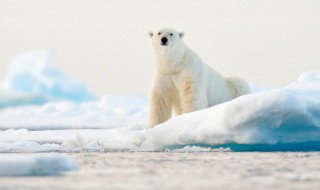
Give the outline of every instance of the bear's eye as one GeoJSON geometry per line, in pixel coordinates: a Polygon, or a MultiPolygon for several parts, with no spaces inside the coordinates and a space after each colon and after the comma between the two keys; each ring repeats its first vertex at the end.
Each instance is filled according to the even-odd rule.
{"type": "Polygon", "coordinates": [[[170,36],[173,36],[173,33],[170,33],[170,36]]]}
{"type": "Polygon", "coordinates": [[[161,32],[159,32],[158,35],[161,35],[161,32]]]}

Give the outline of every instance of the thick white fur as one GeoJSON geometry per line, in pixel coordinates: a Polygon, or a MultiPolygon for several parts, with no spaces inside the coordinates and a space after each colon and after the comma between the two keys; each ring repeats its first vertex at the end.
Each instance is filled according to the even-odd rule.
{"type": "Polygon", "coordinates": [[[198,55],[185,45],[182,39],[184,34],[178,32],[173,29],[163,29],[157,32],[150,33],[151,38],[154,51],[155,61],[155,73],[154,73],[152,90],[150,95],[149,116],[147,127],[149,128],[166,121],[172,116],[172,110],[178,115],[206,108],[225,102],[242,95],[250,93],[250,89],[247,82],[239,78],[234,77],[228,78],[223,77],[220,73],[216,72],[203,62],[198,55]],[[161,38],[167,37],[168,41],[167,46],[161,45],[161,38]]]}

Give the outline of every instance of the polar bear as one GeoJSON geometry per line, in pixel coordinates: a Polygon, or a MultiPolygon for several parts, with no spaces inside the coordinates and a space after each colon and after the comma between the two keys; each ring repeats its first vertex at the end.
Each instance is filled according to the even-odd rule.
{"type": "Polygon", "coordinates": [[[230,77],[226,78],[205,64],[196,53],[185,45],[182,39],[185,34],[172,29],[167,28],[154,32],[148,33],[152,39],[152,44],[154,52],[155,62],[155,69],[149,105],[149,116],[147,129],[166,121],[171,117],[173,111],[178,115],[207,108],[230,100],[239,96],[250,93],[250,89],[247,82],[237,77],[230,77]]]}

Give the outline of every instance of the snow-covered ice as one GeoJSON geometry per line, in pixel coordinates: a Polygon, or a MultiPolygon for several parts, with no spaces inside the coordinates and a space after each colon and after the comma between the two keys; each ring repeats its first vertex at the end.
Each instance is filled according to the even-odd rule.
{"type": "Polygon", "coordinates": [[[147,98],[139,96],[126,96],[106,95],[96,101],[77,103],[68,101],[50,102],[40,106],[31,105],[12,108],[0,109],[0,129],[16,129],[25,128],[31,130],[58,129],[65,129],[88,128],[92,129],[99,128],[110,128],[127,126],[128,125],[140,123],[141,124],[145,123],[147,114],[147,98]],[[18,120],[13,118],[19,118],[18,120]]]}
{"type": "MultiPolygon", "coordinates": [[[[149,131],[147,139],[144,145],[149,146],[159,146],[155,149],[173,145],[198,144],[216,145],[231,144],[278,144],[291,143],[314,142],[313,147],[319,150],[320,136],[320,83],[316,82],[310,83],[296,82],[285,88],[257,93],[241,97],[229,102],[215,106],[211,108],[177,117],[149,131]]],[[[299,149],[299,145],[295,148],[299,149]]]]}
{"type": "Polygon", "coordinates": [[[0,111],[0,152],[36,152],[86,150],[102,151],[119,150],[144,151],[160,151],[177,149],[182,150],[185,146],[217,149],[221,147],[226,148],[230,147],[233,151],[250,150],[264,151],[281,150],[320,150],[320,71],[304,72],[297,81],[283,88],[258,91],[262,89],[251,83],[255,93],[243,96],[228,102],[203,110],[175,117],[170,120],[151,129],[144,129],[147,117],[147,104],[148,100],[147,96],[113,95],[106,95],[96,99],[79,83],[62,74],[62,72],[50,65],[51,55],[50,51],[41,51],[20,56],[13,61],[10,73],[3,84],[3,88],[0,93],[0,111]]]}
{"type": "MultiPolygon", "coordinates": [[[[168,149],[182,148],[186,146],[198,146],[215,148],[224,147],[231,147],[234,151],[249,150],[289,150],[293,151],[306,150],[320,150],[320,82],[300,81],[291,84],[287,87],[279,89],[265,91],[240,97],[234,100],[203,110],[175,117],[170,120],[151,129],[145,129],[143,121],[146,117],[146,97],[128,97],[128,101],[117,97],[111,97],[110,102],[106,97],[95,103],[74,104],[65,102],[51,103],[42,106],[7,109],[0,111],[1,122],[8,122],[0,126],[6,126],[23,121],[26,129],[15,130],[4,130],[0,132],[0,138],[2,142],[27,142],[31,141],[43,145],[33,151],[43,150],[45,143],[55,143],[59,148],[53,146],[51,150],[57,149],[69,151],[81,149],[92,150],[125,150],[148,151],[162,151],[168,149]],[[36,128],[31,126],[41,126],[52,119],[51,125],[64,126],[70,130],[54,130],[50,125],[42,127],[50,130],[44,131],[29,131],[36,128]],[[87,129],[98,125],[102,129],[87,129]],[[96,119],[90,121],[86,115],[96,119]],[[55,119],[61,123],[54,123],[55,119]],[[14,121],[19,117],[19,121],[14,121]],[[118,121],[121,125],[116,125],[118,121]],[[71,128],[78,128],[77,130],[71,128]]],[[[4,146],[0,146],[5,148],[1,151],[10,151],[9,145],[4,146]]],[[[24,127],[20,124],[18,128],[24,127]]],[[[12,144],[11,148],[17,146],[12,144]]]]}
{"type": "Polygon", "coordinates": [[[16,154],[6,154],[0,156],[0,176],[33,176],[54,175],[58,175],[64,172],[76,170],[79,168],[73,159],[65,155],[58,154],[54,154],[44,154],[30,155],[26,154],[22,155],[16,154]]]}

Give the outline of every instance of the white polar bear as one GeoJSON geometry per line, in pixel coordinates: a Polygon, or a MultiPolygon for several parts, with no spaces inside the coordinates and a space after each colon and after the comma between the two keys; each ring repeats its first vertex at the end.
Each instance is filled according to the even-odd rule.
{"type": "Polygon", "coordinates": [[[250,89],[247,82],[239,78],[225,78],[219,73],[215,71],[205,64],[196,53],[186,46],[182,40],[184,33],[180,33],[173,29],[168,28],[160,30],[157,32],[150,32],[149,34],[152,39],[152,43],[155,57],[155,70],[152,90],[150,95],[149,116],[147,127],[150,128],[166,121],[172,116],[172,109],[178,115],[206,108],[225,102],[242,95],[250,93],[250,89]]]}

